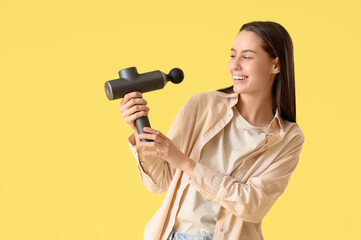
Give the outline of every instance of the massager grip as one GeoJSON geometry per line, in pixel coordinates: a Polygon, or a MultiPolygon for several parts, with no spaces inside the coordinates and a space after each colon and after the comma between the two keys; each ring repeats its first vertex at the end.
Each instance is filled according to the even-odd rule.
{"type": "MultiPolygon", "coordinates": [[[[138,132],[139,134],[143,133],[147,133],[145,132],[144,132],[143,128],[146,127],[150,127],[150,124],[148,116],[144,116],[142,117],[141,117],[135,120],[135,124],[138,132]]],[[[140,139],[141,142],[152,142],[152,140],[144,139],[140,139]]]]}

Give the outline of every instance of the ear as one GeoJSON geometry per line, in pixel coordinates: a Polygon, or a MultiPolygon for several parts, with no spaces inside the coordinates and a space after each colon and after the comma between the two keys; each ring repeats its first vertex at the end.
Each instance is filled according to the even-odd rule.
{"type": "Polygon", "coordinates": [[[277,57],[273,60],[273,64],[272,73],[276,74],[280,72],[279,62],[279,58],[277,57]]]}

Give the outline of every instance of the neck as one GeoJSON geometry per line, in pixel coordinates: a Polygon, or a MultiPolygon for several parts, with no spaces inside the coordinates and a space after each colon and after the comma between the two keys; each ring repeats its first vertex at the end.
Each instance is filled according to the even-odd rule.
{"type": "Polygon", "coordinates": [[[238,98],[238,102],[236,106],[243,118],[253,126],[262,127],[267,127],[274,117],[272,110],[272,94],[265,96],[256,96],[248,94],[239,94],[238,98]]]}

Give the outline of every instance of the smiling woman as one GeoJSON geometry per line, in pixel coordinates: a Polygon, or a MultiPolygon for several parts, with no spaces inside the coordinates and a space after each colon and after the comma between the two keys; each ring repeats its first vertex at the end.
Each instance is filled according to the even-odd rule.
{"type": "Polygon", "coordinates": [[[134,124],[134,119],[148,114],[149,108],[139,92],[128,93],[120,104],[120,112],[134,132],[129,138],[129,145],[137,161],[140,175],[147,189],[155,194],[167,191],[163,204],[146,227],[143,239],[242,239],[246,240],[263,239],[261,228],[262,220],[276,200],[284,191],[292,174],[296,167],[304,141],[304,134],[296,123],[293,54],[292,41],[286,30],[279,24],[274,22],[252,22],[244,25],[235,38],[228,67],[234,86],[217,91],[200,93],[189,99],[179,112],[167,136],[152,128],[144,128],[145,134],[138,134],[134,124]],[[140,142],[140,139],[149,139],[153,142],[140,142]]]}
{"type": "Polygon", "coordinates": [[[242,99],[238,102],[237,107],[241,113],[251,124],[256,125],[262,124],[267,126],[274,114],[272,111],[272,88],[275,77],[280,70],[278,64],[278,58],[271,58],[269,54],[263,49],[263,42],[262,38],[252,31],[244,30],[239,32],[235,39],[234,44],[231,50],[232,54],[228,67],[234,82],[234,91],[240,94],[242,99]],[[265,114],[266,119],[258,119],[262,122],[257,122],[257,117],[255,112],[246,112],[248,111],[253,111],[250,109],[240,108],[243,101],[243,105],[252,106],[253,110],[263,108],[260,112],[267,113],[265,114]],[[268,102],[268,106],[263,104],[268,102]],[[244,102],[248,100],[248,104],[244,102]]]}
{"type": "MultiPolygon", "coordinates": [[[[258,96],[261,98],[272,97],[272,112],[275,113],[276,109],[279,109],[280,113],[284,119],[296,123],[295,88],[294,59],[293,52],[293,45],[292,40],[287,31],[281,25],[271,22],[252,22],[242,26],[234,41],[234,45],[231,49],[231,58],[229,62],[228,68],[234,81],[234,86],[226,89],[222,89],[222,91],[228,91],[236,88],[246,94],[248,89],[250,91],[255,88],[260,91],[264,91],[258,96]],[[239,74],[245,72],[245,77],[249,78],[250,70],[254,81],[250,80],[241,85],[242,81],[239,81],[239,74]]],[[[243,94],[243,100],[247,96],[243,94]]]]}

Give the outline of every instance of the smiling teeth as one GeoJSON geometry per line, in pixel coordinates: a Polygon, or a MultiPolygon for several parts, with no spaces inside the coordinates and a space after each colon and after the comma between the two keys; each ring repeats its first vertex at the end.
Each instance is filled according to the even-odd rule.
{"type": "Polygon", "coordinates": [[[234,76],[233,75],[233,79],[239,80],[243,80],[249,77],[234,76]]]}

